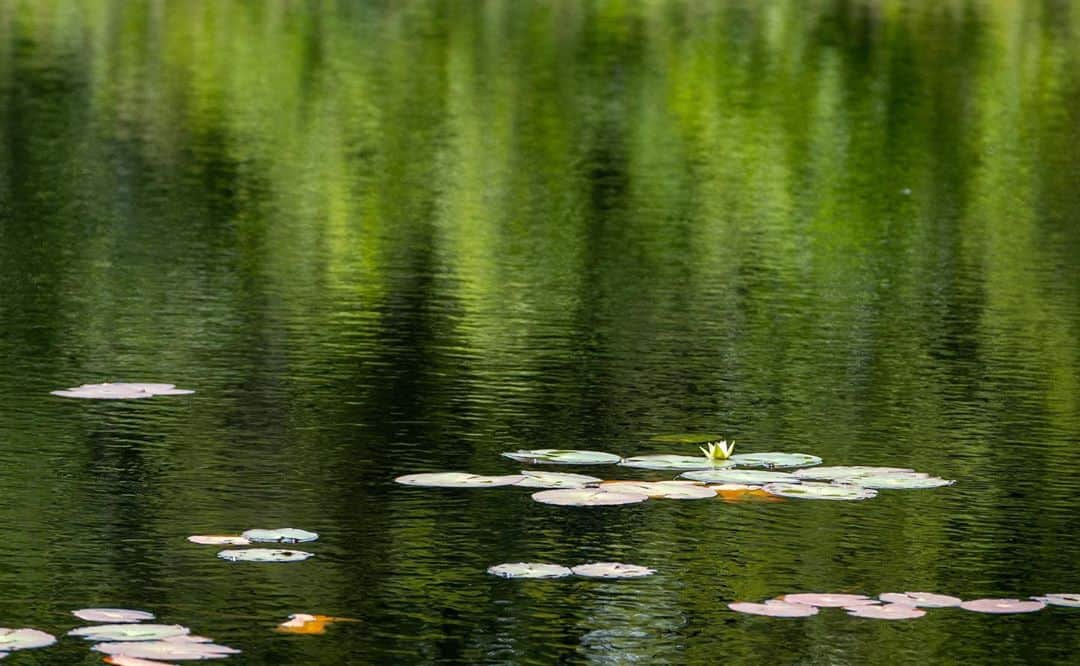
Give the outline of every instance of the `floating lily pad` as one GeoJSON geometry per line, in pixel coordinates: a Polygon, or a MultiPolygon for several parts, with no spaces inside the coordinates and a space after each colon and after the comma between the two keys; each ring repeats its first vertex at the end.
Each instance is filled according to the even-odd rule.
{"type": "Polygon", "coordinates": [[[825,467],[817,467],[813,469],[800,469],[793,472],[795,476],[803,480],[827,481],[845,479],[858,476],[897,474],[907,474],[914,473],[914,470],[906,468],[859,466],[829,466],[825,467]]]}
{"type": "Polygon", "coordinates": [[[841,607],[845,608],[866,605],[873,605],[879,603],[865,595],[834,593],[819,594],[815,593],[800,593],[781,596],[780,600],[788,603],[803,604],[820,607],[841,607]]]}
{"type": "Polygon", "coordinates": [[[212,643],[163,640],[156,641],[116,642],[99,643],[91,647],[93,650],[110,655],[119,655],[144,659],[197,660],[223,658],[233,654],[237,654],[241,651],[227,646],[212,643]]]}
{"type": "Polygon", "coordinates": [[[572,568],[572,572],[578,576],[593,578],[635,578],[649,576],[655,573],[655,570],[643,566],[613,562],[598,562],[579,565],[572,568]]]}
{"type": "Polygon", "coordinates": [[[694,433],[677,433],[673,434],[666,434],[654,436],[650,440],[655,441],[669,443],[692,444],[698,444],[707,443],[724,439],[725,438],[721,435],[694,433]]]}
{"type": "Polygon", "coordinates": [[[190,542],[202,545],[248,545],[252,542],[247,538],[242,536],[214,535],[194,535],[187,538],[190,542]]]}
{"type": "Polygon", "coordinates": [[[217,553],[217,557],[232,562],[242,561],[247,562],[296,562],[305,560],[313,556],[313,553],[297,550],[250,548],[252,549],[233,549],[223,550],[217,553]]]}
{"type": "Polygon", "coordinates": [[[104,383],[100,384],[86,384],[64,390],[51,391],[51,394],[62,397],[85,399],[139,399],[152,397],[158,395],[185,395],[194,393],[194,390],[178,389],[172,384],[146,383],[104,383]]]}
{"type": "Polygon", "coordinates": [[[786,468],[805,467],[819,465],[822,461],[821,457],[799,453],[766,452],[764,453],[734,454],[729,460],[739,467],[747,467],[786,468]]]}
{"type": "Polygon", "coordinates": [[[186,627],[179,625],[145,624],[129,623],[131,624],[107,624],[83,627],[74,629],[68,632],[68,635],[81,637],[93,641],[155,641],[189,634],[190,630],[186,627]]]}
{"type": "Polygon", "coordinates": [[[866,618],[892,620],[912,619],[924,616],[926,612],[909,604],[890,603],[881,605],[861,605],[846,607],[849,615],[866,618]]]}
{"type": "Polygon", "coordinates": [[[806,617],[816,615],[819,611],[818,607],[797,603],[791,603],[775,599],[761,603],[739,602],[729,603],[728,607],[736,612],[773,617],[806,617]]]}
{"type": "Polygon", "coordinates": [[[1045,603],[1038,600],[997,599],[989,598],[966,601],[959,606],[966,610],[983,613],[1000,614],[1025,613],[1038,611],[1045,608],[1045,603]]]}
{"type": "Polygon", "coordinates": [[[1036,597],[1032,597],[1032,599],[1051,605],[1067,607],[1080,608],[1080,594],[1052,593],[1044,596],[1036,597]]]}
{"type": "Polygon", "coordinates": [[[487,573],[504,578],[558,578],[572,575],[571,569],[564,566],[554,564],[518,562],[520,563],[508,563],[496,565],[488,568],[487,573]]]}
{"type": "Polygon", "coordinates": [[[143,659],[121,655],[108,655],[102,661],[113,666],[177,666],[169,662],[165,662],[143,659]]]}
{"type": "Polygon", "coordinates": [[[151,620],[155,618],[154,614],[145,611],[113,608],[89,608],[72,611],[73,615],[83,620],[94,622],[117,623],[131,623],[140,622],[144,620],[151,620]]]}
{"type": "Polygon", "coordinates": [[[251,529],[242,533],[242,536],[252,542],[273,543],[297,543],[317,541],[319,534],[301,529],[285,527],[287,528],[269,529],[251,529]]]}
{"type": "Polygon", "coordinates": [[[513,485],[520,482],[524,478],[520,475],[490,476],[485,476],[459,472],[445,472],[441,473],[425,473],[400,476],[394,480],[398,483],[409,485],[432,487],[459,488],[475,488],[513,485]]]}
{"type": "Polygon", "coordinates": [[[600,483],[602,479],[595,477],[579,474],[537,471],[522,471],[521,474],[524,478],[514,485],[523,487],[540,488],[581,488],[600,483]]]}
{"type": "Polygon", "coordinates": [[[559,489],[542,491],[532,494],[532,498],[541,503],[565,506],[603,506],[627,504],[642,502],[648,500],[648,495],[640,493],[627,493],[585,488],[587,489],[559,489]]]}
{"type": "Polygon", "coordinates": [[[854,485],[842,485],[822,483],[802,483],[798,484],[780,483],[771,483],[761,487],[765,492],[782,497],[824,500],[862,500],[872,498],[877,495],[877,490],[854,485]]]}
{"type": "Polygon", "coordinates": [[[30,628],[11,629],[7,628],[0,628],[0,651],[4,652],[44,647],[57,643],[57,639],[52,635],[42,631],[30,628]]]}
{"type": "Polygon", "coordinates": [[[734,463],[729,460],[712,460],[702,456],[693,456],[665,454],[630,457],[623,460],[620,465],[629,467],[656,470],[690,470],[719,469],[733,467],[734,463]]]}
{"type": "Polygon", "coordinates": [[[930,476],[923,473],[914,472],[910,473],[898,473],[871,475],[861,475],[844,478],[833,482],[853,484],[868,488],[883,489],[927,489],[953,485],[955,481],[930,476]]]}
{"type": "Polygon", "coordinates": [[[502,456],[521,462],[536,464],[559,464],[582,465],[612,464],[621,461],[620,456],[604,452],[580,450],[538,449],[536,450],[521,450],[514,452],[503,452],[502,456]]]}
{"type": "Polygon", "coordinates": [[[688,479],[711,483],[726,483],[760,485],[773,482],[800,483],[800,480],[789,473],[769,471],[733,469],[723,469],[719,470],[697,470],[683,473],[680,476],[688,479]]]}
{"type": "Polygon", "coordinates": [[[601,485],[602,489],[608,491],[632,493],[642,493],[652,498],[675,499],[685,500],[694,499],[705,499],[715,497],[716,492],[705,486],[693,481],[662,481],[658,482],[636,481],[608,481],[601,485]]]}
{"type": "Polygon", "coordinates": [[[884,602],[896,604],[904,604],[918,607],[933,608],[939,608],[954,607],[958,606],[962,603],[962,599],[950,596],[923,592],[907,592],[903,593],[883,593],[877,597],[884,602]]]}
{"type": "Polygon", "coordinates": [[[712,485],[708,487],[715,491],[717,495],[724,500],[730,502],[743,502],[747,501],[756,502],[782,502],[786,501],[784,498],[770,494],[764,491],[761,486],[727,483],[729,484],[712,485]]]}

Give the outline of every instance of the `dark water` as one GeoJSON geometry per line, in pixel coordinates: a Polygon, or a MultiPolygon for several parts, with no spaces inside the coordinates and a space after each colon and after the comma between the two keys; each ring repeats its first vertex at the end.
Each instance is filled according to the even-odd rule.
{"type": "MultiPolygon", "coordinates": [[[[90,605],[138,607],[245,650],[229,664],[708,664],[1068,663],[1080,647],[1080,610],[997,617],[946,609],[912,622],[882,623],[829,611],[803,621],[736,616],[725,603],[799,591],[934,591],[968,598],[1080,591],[1080,5],[1066,0],[729,2],[305,2],[0,0],[0,625],[62,632],[78,624],[67,612],[90,605]],[[521,447],[593,448],[623,454],[695,451],[648,438],[684,430],[714,432],[736,440],[741,451],[807,451],[833,464],[905,465],[959,480],[951,489],[885,492],[867,503],[658,502],[600,511],[535,505],[522,488],[452,491],[395,486],[396,474],[451,469],[507,474],[519,468],[497,454],[521,447]],[[287,525],[321,532],[312,561],[289,565],[226,564],[185,536],[287,525]],[[487,565],[522,560],[575,563],[615,559],[653,566],[661,573],[642,582],[500,581],[484,574],[487,565]],[[49,390],[101,381],[168,381],[199,390],[193,397],[130,402],[62,401],[49,390]],[[271,628],[297,611],[358,618],[321,636],[280,636],[271,628]]],[[[10,656],[11,664],[99,664],[80,642],[10,656]]]]}

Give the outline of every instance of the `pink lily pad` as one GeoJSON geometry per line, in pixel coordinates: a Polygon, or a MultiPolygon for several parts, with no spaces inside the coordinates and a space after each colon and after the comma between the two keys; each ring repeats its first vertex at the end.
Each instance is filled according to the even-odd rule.
{"type": "Polygon", "coordinates": [[[178,389],[172,384],[148,383],[119,383],[86,384],[64,390],[51,391],[51,394],[62,397],[86,399],[140,399],[152,397],[158,395],[185,395],[194,393],[194,390],[178,389]]]}
{"type": "Polygon", "coordinates": [[[924,616],[926,612],[908,604],[889,603],[881,605],[871,605],[867,604],[845,607],[849,615],[866,618],[890,620],[912,619],[924,616]]]}
{"type": "Polygon", "coordinates": [[[30,628],[11,629],[7,628],[0,628],[0,651],[5,652],[26,649],[44,647],[54,644],[57,640],[54,636],[42,631],[30,628]]]}
{"type": "Polygon", "coordinates": [[[877,601],[864,595],[826,593],[822,594],[814,593],[800,593],[781,596],[780,600],[790,603],[805,604],[820,607],[850,607],[877,604],[877,601]]]}
{"type": "Polygon", "coordinates": [[[471,488],[504,486],[516,484],[525,479],[521,475],[487,476],[458,472],[444,472],[442,473],[431,473],[411,474],[398,477],[394,480],[400,484],[432,487],[459,488],[471,488]]]}
{"type": "Polygon", "coordinates": [[[905,604],[910,606],[930,608],[943,608],[961,606],[962,599],[950,596],[923,592],[906,592],[904,593],[886,593],[880,594],[878,598],[884,602],[898,604],[905,604]]]}
{"type": "Polygon", "coordinates": [[[987,598],[962,602],[959,606],[966,610],[984,613],[1001,614],[1024,613],[1033,612],[1041,610],[1047,605],[1043,602],[1035,600],[1001,599],[987,598]]]}
{"type": "Polygon", "coordinates": [[[572,575],[571,568],[555,564],[517,562],[519,563],[506,563],[488,567],[487,573],[504,578],[558,578],[572,575]]]}
{"type": "Polygon", "coordinates": [[[737,612],[772,617],[805,617],[816,615],[819,611],[818,607],[799,603],[791,603],[781,600],[773,599],[762,603],[740,602],[728,603],[729,608],[737,612]]]}
{"type": "Polygon", "coordinates": [[[213,535],[192,535],[187,538],[188,541],[194,543],[202,545],[250,545],[251,541],[247,538],[243,536],[213,535]]]}
{"type": "Polygon", "coordinates": [[[114,666],[177,666],[169,662],[164,662],[137,658],[120,655],[111,655],[104,658],[104,663],[114,666]]]}
{"type": "Polygon", "coordinates": [[[592,578],[633,578],[649,576],[655,573],[655,570],[643,566],[613,562],[595,562],[576,566],[571,569],[574,575],[592,578]]]}
{"type": "Polygon", "coordinates": [[[156,641],[110,642],[94,644],[91,649],[110,655],[119,655],[144,659],[198,660],[223,658],[241,652],[233,648],[212,643],[164,640],[156,641]]]}
{"type": "Polygon", "coordinates": [[[1034,597],[1031,598],[1050,605],[1066,607],[1080,608],[1080,594],[1056,593],[1052,593],[1044,596],[1034,597]]]}
{"type": "Polygon", "coordinates": [[[145,611],[113,608],[90,608],[72,611],[72,614],[83,620],[94,622],[113,623],[132,623],[155,619],[153,614],[145,611]]]}
{"type": "Polygon", "coordinates": [[[714,498],[717,492],[697,482],[676,480],[655,482],[641,481],[608,481],[601,484],[601,489],[608,492],[633,493],[644,494],[649,497],[656,498],[688,500],[714,498]]]}
{"type": "Polygon", "coordinates": [[[540,491],[531,495],[534,500],[542,503],[563,506],[607,506],[637,503],[649,500],[649,495],[641,493],[628,493],[586,488],[584,489],[560,489],[540,491]]]}

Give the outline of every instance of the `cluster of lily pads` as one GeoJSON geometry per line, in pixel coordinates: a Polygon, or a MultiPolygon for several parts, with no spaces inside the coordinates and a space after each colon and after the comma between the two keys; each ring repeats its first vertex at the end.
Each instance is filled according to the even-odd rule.
{"type": "MultiPolygon", "coordinates": [[[[250,529],[239,535],[195,535],[187,537],[189,542],[204,545],[222,545],[245,546],[255,543],[271,543],[288,544],[312,542],[319,538],[317,533],[295,528],[280,528],[276,529],[250,529]]],[[[233,562],[293,562],[302,561],[314,556],[312,552],[291,549],[245,548],[220,550],[216,557],[233,562]]]]}
{"type": "Polygon", "coordinates": [[[574,575],[579,577],[608,579],[645,577],[654,574],[655,570],[643,566],[613,562],[597,562],[568,567],[556,564],[524,562],[499,564],[488,568],[487,573],[504,578],[560,578],[574,575]]]}
{"type": "Polygon", "coordinates": [[[742,613],[775,617],[805,617],[816,615],[820,608],[841,608],[854,617],[891,620],[914,619],[926,614],[925,609],[957,607],[968,611],[995,614],[1010,614],[1035,612],[1049,605],[1080,608],[1080,594],[1049,594],[1024,600],[1017,599],[987,598],[965,601],[957,597],[925,592],[881,593],[876,599],[864,595],[852,594],[821,594],[811,593],[789,594],[760,603],[744,602],[735,602],[728,604],[730,609],[742,613]]]}
{"type": "Polygon", "coordinates": [[[85,384],[67,389],[52,391],[51,394],[61,397],[83,399],[114,400],[143,399],[156,396],[183,395],[193,394],[195,390],[179,389],[173,384],[159,383],[102,383],[98,384],[85,384]]]}

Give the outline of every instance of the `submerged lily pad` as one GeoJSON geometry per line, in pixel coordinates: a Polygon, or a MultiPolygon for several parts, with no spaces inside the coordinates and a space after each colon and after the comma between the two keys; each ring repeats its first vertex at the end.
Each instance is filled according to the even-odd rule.
{"type": "Polygon", "coordinates": [[[762,603],[740,602],[729,603],[728,607],[736,612],[773,617],[806,617],[815,615],[820,611],[817,607],[805,604],[787,602],[774,599],[762,603]]]}
{"type": "Polygon", "coordinates": [[[313,553],[297,550],[250,548],[252,549],[233,549],[223,550],[217,553],[217,557],[232,562],[244,561],[249,562],[296,562],[305,560],[313,556],[313,553]]]}
{"type": "Polygon", "coordinates": [[[522,471],[521,474],[524,478],[514,485],[523,487],[540,488],[582,488],[600,483],[602,479],[586,475],[567,473],[536,471],[522,471]]]}
{"type": "Polygon", "coordinates": [[[649,576],[655,573],[655,570],[643,566],[613,562],[595,562],[572,567],[573,574],[584,577],[595,578],[633,578],[649,576]]]}
{"type": "Polygon", "coordinates": [[[520,475],[487,476],[458,472],[445,472],[441,473],[426,473],[414,474],[397,477],[395,481],[400,484],[430,487],[459,488],[469,488],[492,487],[512,485],[520,482],[524,477],[520,475]]]}
{"type": "Polygon", "coordinates": [[[145,611],[113,608],[89,608],[72,611],[72,614],[80,619],[93,622],[120,623],[131,623],[140,622],[144,620],[151,620],[155,618],[154,614],[145,611]]]}
{"type": "Polygon", "coordinates": [[[554,564],[518,562],[520,563],[508,563],[496,565],[488,568],[487,573],[504,578],[557,578],[569,576],[573,573],[570,568],[554,564]]]}
{"type": "Polygon", "coordinates": [[[198,642],[163,640],[155,641],[119,642],[108,642],[95,644],[91,649],[110,655],[119,655],[144,659],[198,660],[223,658],[233,654],[239,654],[240,650],[210,642],[198,642]]]}
{"type": "Polygon", "coordinates": [[[723,435],[693,433],[677,433],[673,434],[666,434],[654,436],[650,440],[655,441],[669,443],[692,444],[700,444],[707,443],[724,439],[723,435]]]}
{"type": "Polygon", "coordinates": [[[502,456],[521,462],[537,464],[560,464],[583,465],[610,464],[617,463],[621,460],[620,456],[603,452],[583,450],[538,449],[536,450],[521,450],[514,452],[503,452],[502,456]]]}
{"type": "Polygon", "coordinates": [[[720,470],[699,470],[687,472],[679,475],[685,478],[704,482],[725,484],[729,483],[740,484],[760,485],[773,482],[800,483],[799,479],[789,473],[769,471],[733,469],[724,469],[720,470]]]}
{"type": "Polygon", "coordinates": [[[895,604],[904,604],[912,606],[930,608],[939,608],[954,607],[958,606],[962,603],[962,599],[950,596],[931,593],[919,592],[907,592],[903,593],[884,593],[877,596],[883,602],[895,604]]]}
{"type": "Polygon", "coordinates": [[[909,604],[890,603],[881,605],[859,605],[845,608],[851,616],[876,619],[893,620],[913,619],[924,616],[926,612],[909,604]]]}
{"type": "Polygon", "coordinates": [[[739,467],[747,467],[786,468],[805,467],[819,465],[822,461],[821,457],[799,453],[766,452],[764,453],[734,454],[729,460],[739,467]]]}
{"type": "Polygon", "coordinates": [[[959,607],[970,611],[985,613],[998,614],[1026,613],[1038,611],[1045,608],[1046,603],[1037,600],[1001,599],[987,598],[962,602],[959,607]]]}
{"type": "Polygon", "coordinates": [[[827,481],[844,479],[859,476],[898,474],[905,474],[914,473],[913,469],[906,468],[859,466],[829,466],[825,467],[817,467],[813,469],[802,469],[792,472],[795,476],[803,480],[827,481]]]}
{"type": "Polygon", "coordinates": [[[159,395],[185,395],[194,393],[194,390],[178,389],[172,384],[150,383],[104,383],[100,384],[86,384],[64,390],[51,391],[51,394],[62,397],[85,399],[138,399],[147,398],[159,395]]]}
{"type": "Polygon", "coordinates": [[[623,459],[620,465],[628,467],[656,470],[690,470],[719,469],[733,467],[734,463],[729,460],[714,460],[701,456],[692,456],[668,454],[639,456],[623,459]]]}
{"type": "Polygon", "coordinates": [[[532,498],[541,503],[565,506],[603,506],[629,504],[641,502],[648,500],[648,495],[640,493],[627,493],[586,488],[582,489],[559,489],[542,491],[532,494],[532,498]]]}
{"type": "Polygon", "coordinates": [[[765,492],[782,497],[825,500],[862,500],[872,498],[877,495],[877,490],[854,485],[842,485],[823,483],[802,483],[798,484],[782,483],[769,483],[762,487],[765,492]]]}
{"type": "Polygon", "coordinates": [[[910,473],[896,473],[872,475],[860,475],[841,479],[833,482],[853,484],[868,488],[883,489],[927,489],[953,485],[955,481],[930,476],[924,473],[914,472],[910,473]]]}
{"type": "Polygon", "coordinates": [[[636,481],[606,481],[600,487],[606,491],[633,493],[642,493],[652,498],[675,499],[683,500],[696,499],[706,499],[715,497],[717,492],[694,481],[662,481],[658,482],[636,481]]]}
{"type": "Polygon", "coordinates": [[[190,630],[186,627],[179,625],[145,624],[129,623],[131,624],[107,624],[83,627],[74,629],[68,632],[68,635],[81,637],[93,641],[155,641],[189,634],[190,630]]]}
{"type": "Polygon", "coordinates": [[[803,604],[820,607],[841,607],[845,608],[866,605],[873,605],[879,602],[864,595],[837,593],[799,593],[783,595],[780,600],[789,603],[803,604]]]}
{"type": "Polygon", "coordinates": [[[317,541],[319,534],[301,529],[285,527],[287,528],[269,529],[251,529],[242,533],[242,536],[252,542],[273,543],[296,543],[317,541]]]}
{"type": "Polygon", "coordinates": [[[1080,594],[1052,593],[1044,596],[1032,597],[1032,599],[1051,605],[1067,607],[1080,608],[1080,594]]]}
{"type": "Polygon", "coordinates": [[[194,535],[187,538],[190,542],[202,545],[248,545],[252,542],[244,536],[214,535],[194,535]]]}
{"type": "Polygon", "coordinates": [[[7,628],[0,628],[0,651],[4,652],[44,647],[57,643],[55,636],[39,630],[28,628],[11,629],[7,628]]]}

